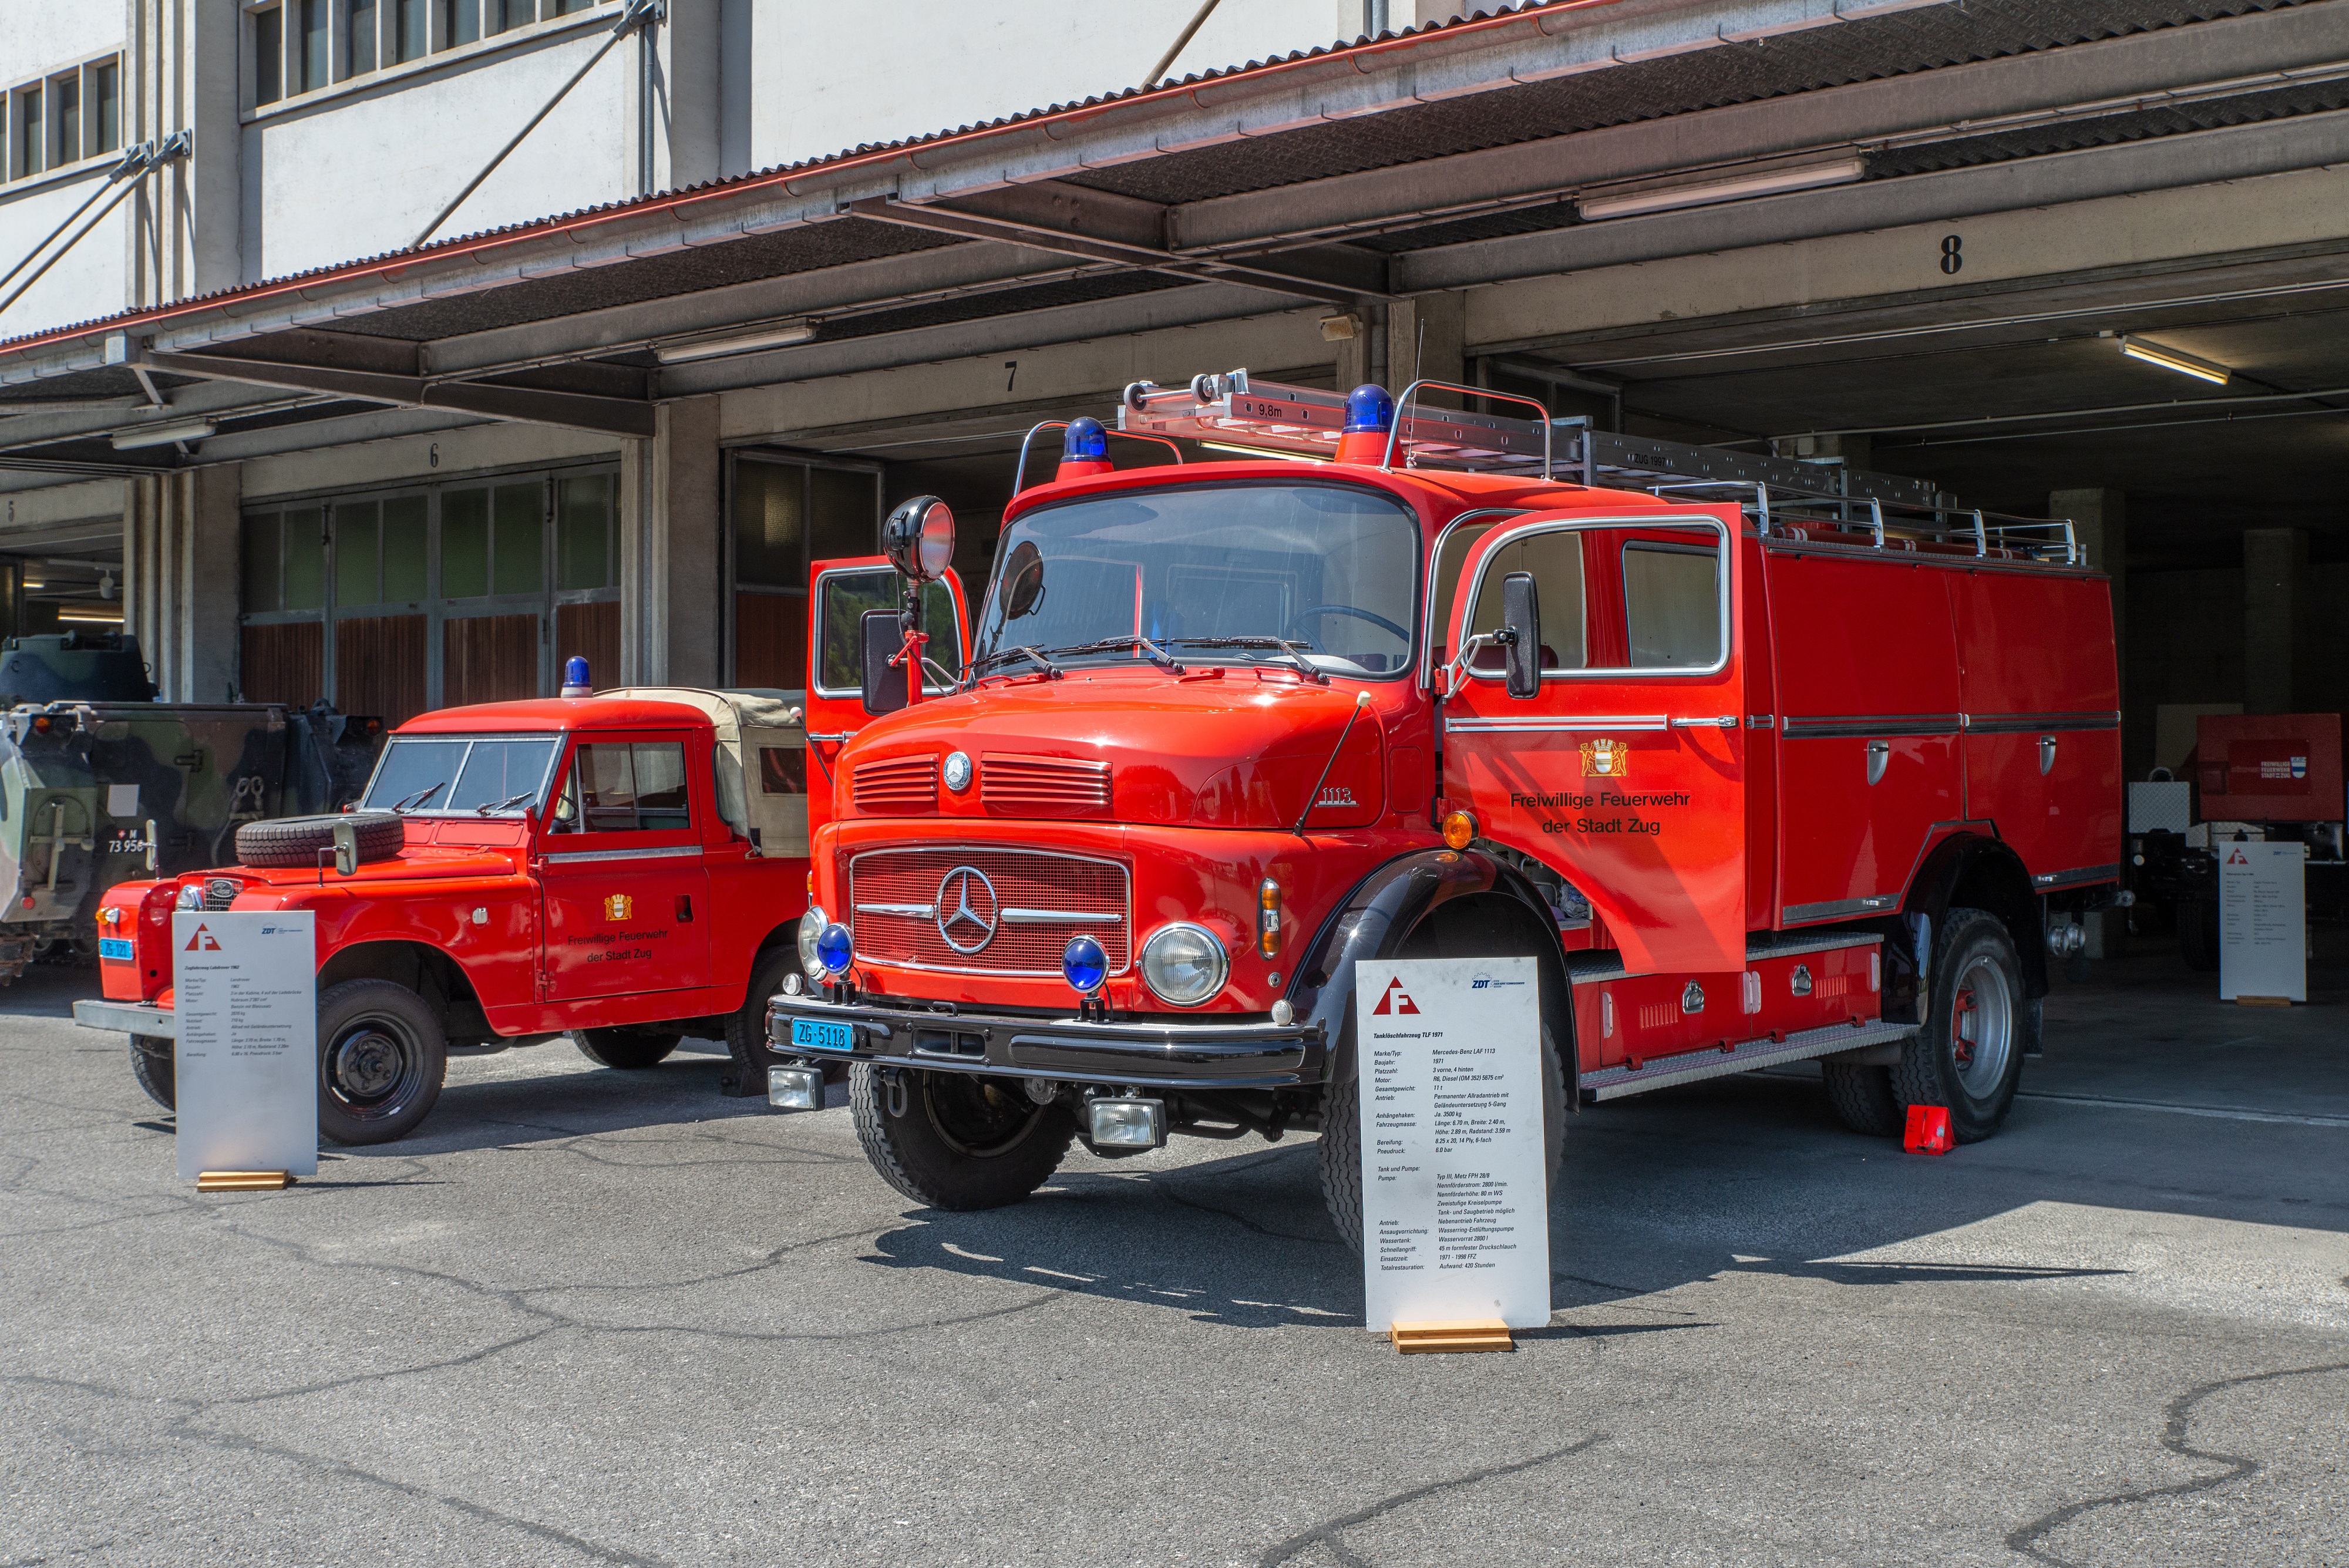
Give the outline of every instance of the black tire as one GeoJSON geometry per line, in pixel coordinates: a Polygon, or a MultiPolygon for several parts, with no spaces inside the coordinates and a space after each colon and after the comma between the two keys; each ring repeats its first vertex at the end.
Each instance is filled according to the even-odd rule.
{"type": "Polygon", "coordinates": [[[1891,1070],[1888,1066],[1849,1063],[1825,1062],[1822,1066],[1826,1092],[1831,1106],[1846,1127],[1856,1133],[1878,1137],[1896,1136],[1902,1130],[1904,1109],[1891,1085],[1891,1070]]]}
{"type": "Polygon", "coordinates": [[[175,1111],[175,1068],[174,1042],[171,1039],[133,1034],[129,1038],[131,1066],[135,1080],[150,1097],[163,1109],[175,1111]]]}
{"type": "Polygon", "coordinates": [[[779,1060],[769,1048],[766,1020],[768,1001],[781,990],[783,977],[799,970],[796,945],[788,944],[763,951],[754,962],[743,1003],[727,1020],[724,1038],[731,1061],[731,1085],[725,1091],[741,1097],[764,1096],[767,1092],[767,1068],[779,1060]]]}
{"type": "Polygon", "coordinates": [[[683,1036],[681,1032],[656,1032],[627,1027],[574,1030],[572,1034],[582,1054],[603,1066],[615,1069],[638,1071],[655,1068],[676,1050],[683,1036]]]}
{"type": "Polygon", "coordinates": [[[348,822],[357,826],[358,861],[363,864],[389,858],[400,852],[404,840],[403,818],[388,811],[294,817],[243,824],[235,833],[235,852],[239,864],[257,867],[312,867],[318,865],[320,853],[333,849],[335,825],[348,822]]]}
{"type": "MultiPolygon", "coordinates": [[[[1358,1076],[1332,1085],[1325,1092],[1318,1156],[1325,1202],[1342,1240],[1358,1254],[1361,1249],[1362,1199],[1359,1115],[1358,1076]]],[[[1567,1118],[1564,1064],[1549,1025],[1545,1020],[1540,1033],[1547,1189],[1548,1200],[1554,1204],[1561,1195],[1561,1176],[1567,1118]]],[[[1339,1051],[1347,1059],[1353,1059],[1351,1015],[1348,1016],[1339,1051]]]]}
{"type": "Polygon", "coordinates": [[[2176,928],[2181,960],[2189,970],[2200,972],[2215,972],[2220,967],[2220,919],[2216,899],[2192,895],[2179,900],[2176,909],[2176,928]]]}
{"type": "Polygon", "coordinates": [[[363,978],[332,986],[320,998],[317,1033],[320,1063],[319,1122],[321,1134],[339,1145],[365,1145],[393,1141],[411,1132],[436,1103],[446,1073],[446,1041],[440,1020],[416,992],[392,981],[363,978]]]}
{"type": "Polygon", "coordinates": [[[2020,964],[2007,927],[1995,916],[1979,909],[1951,909],[1932,954],[1931,990],[1924,1027],[1906,1043],[1900,1062],[1890,1071],[1891,1085],[1901,1104],[1947,1106],[1953,1134],[1959,1143],[1978,1141],[1993,1134],[2010,1111],[2022,1073],[2028,1027],[2028,1007],[2020,964]]]}
{"type": "Polygon", "coordinates": [[[1063,1104],[1036,1105],[1019,1081],[970,1075],[904,1069],[903,1116],[892,1115],[881,1068],[860,1062],[851,1073],[851,1105],[860,1141],[874,1168],[898,1192],[930,1208],[976,1211],[1024,1200],[1057,1169],[1076,1133],[1075,1120],[1063,1104]]]}

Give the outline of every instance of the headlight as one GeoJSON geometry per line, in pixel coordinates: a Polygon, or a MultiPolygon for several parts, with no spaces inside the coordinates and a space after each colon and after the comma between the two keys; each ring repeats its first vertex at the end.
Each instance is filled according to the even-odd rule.
{"type": "Polygon", "coordinates": [[[202,887],[190,883],[181,887],[175,900],[175,907],[181,909],[202,910],[204,907],[204,896],[202,887]]]}
{"type": "Polygon", "coordinates": [[[1151,991],[1165,1002],[1179,1006],[1195,1006],[1212,999],[1224,988],[1229,963],[1222,941],[1205,927],[1180,922],[1163,927],[1147,940],[1142,954],[1142,972],[1151,991]]]}
{"type": "Polygon", "coordinates": [[[812,980],[823,980],[827,972],[818,951],[818,941],[824,929],[832,921],[821,906],[812,905],[802,916],[797,930],[798,953],[803,972],[812,980]]]}

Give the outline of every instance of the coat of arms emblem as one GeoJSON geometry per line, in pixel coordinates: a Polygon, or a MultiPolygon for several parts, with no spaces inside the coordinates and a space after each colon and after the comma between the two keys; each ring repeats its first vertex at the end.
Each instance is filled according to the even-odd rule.
{"type": "Polygon", "coordinates": [[[1580,747],[1583,776],[1620,780],[1628,774],[1629,743],[1619,740],[1601,738],[1582,742],[1580,747]]]}
{"type": "Polygon", "coordinates": [[[622,893],[606,896],[605,902],[605,918],[609,921],[621,922],[630,919],[632,909],[632,898],[622,893]]]}

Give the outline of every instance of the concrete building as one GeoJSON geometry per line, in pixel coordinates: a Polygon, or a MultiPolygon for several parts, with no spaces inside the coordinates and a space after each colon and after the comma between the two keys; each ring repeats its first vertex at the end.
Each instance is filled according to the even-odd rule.
{"type": "Polygon", "coordinates": [[[11,260],[114,166],[95,138],[107,50],[123,51],[121,146],[194,131],[20,301],[0,309],[0,544],[27,581],[22,623],[124,604],[173,694],[334,700],[385,714],[552,686],[561,654],[589,652],[602,678],[803,685],[805,562],[869,549],[874,517],[905,493],[946,494],[964,518],[966,574],[981,574],[1023,434],[1039,420],[1109,412],[1123,384],[1232,368],[1328,386],[1423,374],[1518,391],[1630,430],[1922,476],[1975,505],[2073,518],[2123,603],[2128,767],[2142,777],[2196,705],[2338,709],[2349,701],[2349,541],[2330,499],[2349,398],[2349,0],[1614,0],[1480,14],[1300,0],[1216,9],[1157,91],[1133,90],[1197,10],[1186,0],[1089,8],[697,3],[514,5],[133,0],[116,38],[59,32],[13,64],[11,109],[74,76],[87,156],[0,189],[11,260]],[[44,595],[72,558],[115,566],[122,598],[44,595]],[[585,76],[477,189],[466,183],[583,67],[585,76]]]}

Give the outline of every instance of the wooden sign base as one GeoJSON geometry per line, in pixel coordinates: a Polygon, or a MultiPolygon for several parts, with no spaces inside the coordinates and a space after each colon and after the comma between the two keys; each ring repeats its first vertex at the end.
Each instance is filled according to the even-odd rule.
{"type": "Polygon", "coordinates": [[[2289,997],[2282,997],[2239,995],[2235,1000],[2238,1006],[2248,1007],[2289,1009],[2293,1004],[2289,997]]]}
{"type": "Polygon", "coordinates": [[[1497,1319],[1441,1323],[1392,1323],[1389,1332],[1393,1347],[1401,1354],[1514,1351],[1514,1339],[1507,1325],[1497,1319]]]}
{"type": "Polygon", "coordinates": [[[198,1192],[279,1190],[295,1184],[296,1179],[285,1171],[206,1171],[198,1175],[198,1192]]]}

